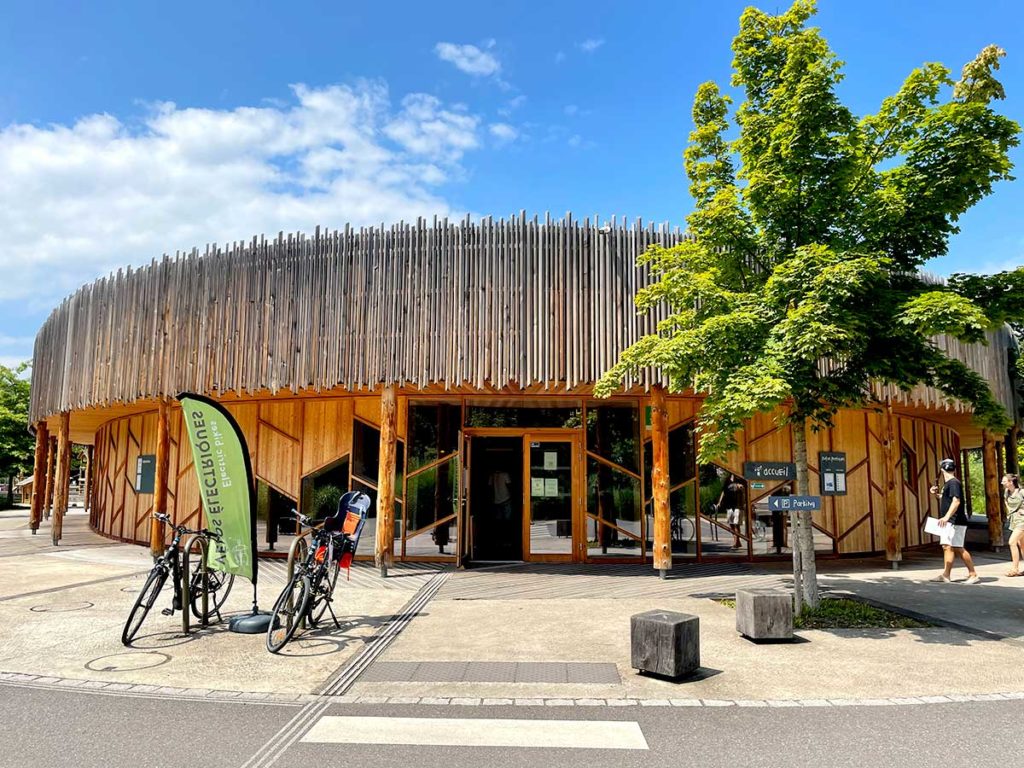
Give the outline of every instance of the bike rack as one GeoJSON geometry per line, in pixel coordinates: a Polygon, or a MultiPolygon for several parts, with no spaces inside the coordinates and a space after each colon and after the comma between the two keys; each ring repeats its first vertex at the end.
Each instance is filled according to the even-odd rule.
{"type": "MultiPolygon", "coordinates": [[[[296,562],[303,560],[307,556],[309,547],[308,538],[311,533],[311,529],[307,529],[296,536],[292,542],[289,549],[287,561],[286,578],[285,580],[286,586],[290,583],[293,576],[296,562]]],[[[300,617],[299,629],[305,629],[305,617],[300,617]]],[[[289,605],[289,610],[295,606],[289,605]]]]}
{"type": "MultiPolygon", "coordinates": [[[[191,619],[190,590],[190,557],[195,544],[199,542],[200,563],[202,583],[208,585],[208,574],[206,558],[208,545],[206,538],[200,534],[192,534],[184,541],[182,556],[182,583],[181,587],[182,601],[182,618],[183,632],[187,635],[190,631],[191,619]]],[[[207,620],[209,591],[204,589],[202,599],[202,607],[200,623],[203,628],[210,624],[207,620]]]]}

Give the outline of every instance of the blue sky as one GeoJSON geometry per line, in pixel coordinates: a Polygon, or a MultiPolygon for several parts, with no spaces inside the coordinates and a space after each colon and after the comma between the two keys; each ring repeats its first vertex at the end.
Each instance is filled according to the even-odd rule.
{"type": "MultiPolygon", "coordinates": [[[[547,3],[171,3],[7,3],[0,35],[0,223],[6,244],[0,256],[0,364],[29,358],[32,338],[51,308],[79,285],[121,266],[144,264],[162,253],[283,230],[386,221],[423,214],[563,214],[642,217],[682,225],[690,206],[680,158],[690,126],[690,102],[699,82],[728,82],[732,40],[744,2],[589,2],[547,3]]],[[[872,110],[922,61],[941,61],[955,73],[987,43],[1007,49],[1000,77],[1009,93],[1001,111],[1024,121],[1024,9],[1018,2],[990,0],[970,8],[945,0],[822,0],[816,21],[847,66],[841,94],[858,115],[872,110]]],[[[963,218],[949,255],[928,265],[936,273],[1001,270],[1024,263],[1023,191],[1017,182],[1000,184],[994,194],[963,218]]],[[[787,2],[760,4],[767,11],[783,10],[787,2]]]]}

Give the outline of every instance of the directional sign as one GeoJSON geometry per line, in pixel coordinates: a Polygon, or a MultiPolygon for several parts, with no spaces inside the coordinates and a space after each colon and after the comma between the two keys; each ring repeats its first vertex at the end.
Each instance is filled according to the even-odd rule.
{"type": "Polygon", "coordinates": [[[794,463],[778,462],[745,462],[743,466],[743,476],[749,480],[792,480],[796,478],[796,468],[794,463]]]}
{"type": "Polygon", "coordinates": [[[768,499],[770,511],[816,511],[821,509],[821,498],[817,496],[772,496],[768,499]]]}

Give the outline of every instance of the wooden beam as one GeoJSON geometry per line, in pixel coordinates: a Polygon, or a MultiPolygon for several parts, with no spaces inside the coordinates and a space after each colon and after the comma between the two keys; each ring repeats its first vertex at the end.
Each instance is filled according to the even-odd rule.
{"type": "Polygon", "coordinates": [[[377,517],[375,563],[380,569],[382,576],[386,576],[388,568],[392,562],[394,527],[394,513],[395,493],[394,482],[396,465],[397,413],[396,395],[394,387],[388,386],[381,393],[379,466],[377,500],[377,517]]]}
{"type": "Polygon", "coordinates": [[[897,463],[898,456],[894,417],[891,402],[887,401],[883,414],[883,427],[882,434],[885,504],[884,518],[886,559],[894,564],[902,560],[900,512],[897,491],[900,481],[897,463]]]}
{"type": "Polygon", "coordinates": [[[1002,500],[1000,496],[996,442],[990,430],[983,430],[983,462],[985,494],[990,546],[995,549],[999,549],[1004,545],[1002,515],[1002,500]]]}
{"type": "Polygon", "coordinates": [[[33,480],[30,515],[30,526],[32,533],[35,535],[40,525],[46,493],[47,463],[48,458],[49,438],[47,426],[45,421],[40,421],[36,426],[36,438],[33,473],[33,480]]]}
{"type": "Polygon", "coordinates": [[[47,458],[46,471],[46,479],[44,495],[43,508],[44,517],[49,520],[53,504],[57,438],[48,434],[47,458]]]}
{"type": "Polygon", "coordinates": [[[90,524],[92,523],[92,513],[93,509],[92,496],[93,491],[94,445],[87,445],[85,448],[85,482],[83,498],[83,505],[86,512],[89,516],[90,524]]]}
{"type": "Polygon", "coordinates": [[[671,527],[669,503],[668,415],[664,388],[660,385],[652,385],[651,391],[652,447],[653,457],[652,476],[652,495],[654,511],[654,537],[653,566],[663,577],[672,567],[671,540],[671,527]]]}
{"type": "Polygon", "coordinates": [[[54,484],[54,498],[53,521],[51,526],[52,544],[57,545],[62,537],[62,529],[63,519],[68,507],[70,476],[71,445],[70,440],[70,411],[65,411],[60,414],[57,442],[55,479],[54,484]]]}
{"type": "Polygon", "coordinates": [[[165,536],[165,524],[156,518],[156,514],[166,514],[167,510],[168,477],[169,467],[169,445],[168,408],[166,400],[162,399],[158,403],[156,457],[153,508],[151,517],[150,538],[151,555],[155,558],[159,558],[163,552],[165,536]]]}

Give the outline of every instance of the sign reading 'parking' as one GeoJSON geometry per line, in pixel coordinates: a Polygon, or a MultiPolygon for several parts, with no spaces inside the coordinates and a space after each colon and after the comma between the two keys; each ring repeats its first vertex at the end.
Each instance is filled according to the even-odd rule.
{"type": "Polygon", "coordinates": [[[818,511],[821,507],[821,498],[817,496],[770,496],[768,502],[770,511],[818,511]]]}

